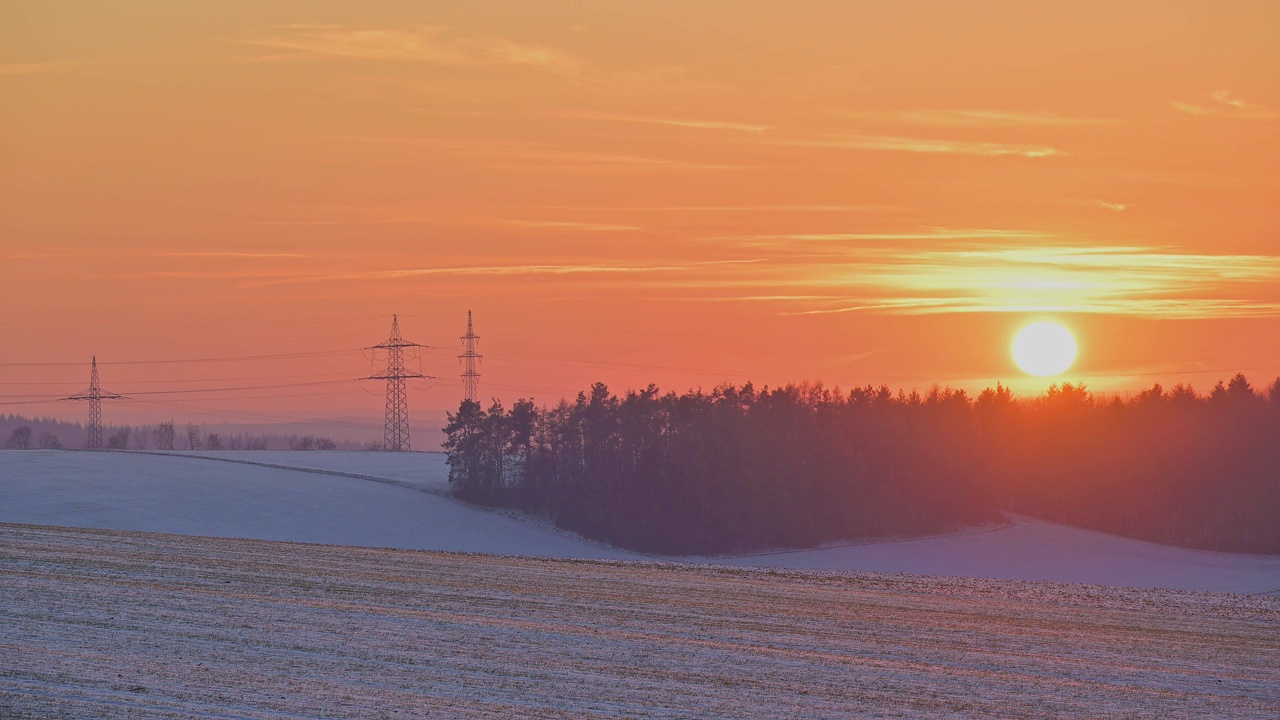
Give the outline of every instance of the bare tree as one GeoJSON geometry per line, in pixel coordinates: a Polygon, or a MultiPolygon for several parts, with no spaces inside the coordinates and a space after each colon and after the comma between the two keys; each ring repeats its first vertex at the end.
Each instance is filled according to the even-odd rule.
{"type": "Polygon", "coordinates": [[[268,439],[265,434],[260,436],[246,439],[246,449],[254,451],[265,451],[268,447],[268,439]]]}
{"type": "Polygon", "coordinates": [[[223,442],[219,434],[210,432],[207,435],[204,443],[205,449],[213,451],[223,450],[224,448],[223,442]]]}
{"type": "Polygon", "coordinates": [[[131,426],[124,426],[119,428],[108,437],[107,444],[108,449],[113,449],[118,450],[127,449],[131,433],[131,426]]]}
{"type": "Polygon", "coordinates": [[[316,439],[316,450],[337,450],[337,443],[329,437],[320,437],[316,439]]]}
{"type": "Polygon", "coordinates": [[[201,444],[200,431],[199,427],[189,423],[186,428],[186,433],[190,451],[191,450],[199,449],[201,444]]]}
{"type": "Polygon", "coordinates": [[[158,424],[155,429],[156,443],[157,449],[164,450],[173,450],[175,443],[175,427],[173,421],[167,421],[158,424]]]}
{"type": "Polygon", "coordinates": [[[42,449],[61,449],[62,445],[58,437],[53,432],[45,430],[41,433],[37,440],[38,446],[42,449]]]}
{"type": "Polygon", "coordinates": [[[23,425],[14,429],[11,434],[5,445],[6,448],[17,449],[30,449],[33,432],[29,426],[23,425]]]}
{"type": "Polygon", "coordinates": [[[134,448],[137,450],[143,450],[147,449],[151,433],[149,426],[139,426],[134,433],[134,448]]]}

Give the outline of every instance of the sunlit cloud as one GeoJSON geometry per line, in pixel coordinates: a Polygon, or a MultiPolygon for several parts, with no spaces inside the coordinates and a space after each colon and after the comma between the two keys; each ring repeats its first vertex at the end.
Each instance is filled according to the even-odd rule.
{"type": "Polygon", "coordinates": [[[640,230],[638,226],[614,224],[561,221],[506,220],[501,222],[506,225],[532,229],[537,229],[571,231],[604,232],[633,231],[640,230]]]}
{"type": "Polygon", "coordinates": [[[1108,210],[1115,212],[1123,212],[1128,208],[1128,204],[1104,201],[1100,199],[1093,198],[1091,199],[1073,199],[1066,201],[1074,204],[1098,208],[1108,210]]]}
{"type": "Polygon", "coordinates": [[[780,144],[798,147],[811,147],[840,149],[985,156],[1016,156],[1030,158],[1040,158],[1061,155],[1061,151],[1045,146],[1031,146],[984,142],[972,142],[875,135],[844,135],[820,139],[780,141],[780,144]]]}
{"type": "Polygon", "coordinates": [[[598,114],[579,114],[571,117],[593,120],[660,125],[674,127],[704,130],[725,130],[758,134],[763,133],[773,128],[765,125],[702,119],[686,119],[659,117],[598,114]]]}
{"type": "Polygon", "coordinates": [[[4,256],[13,259],[64,259],[68,257],[87,258],[217,258],[244,259],[284,259],[303,258],[312,256],[297,253],[269,252],[205,251],[165,251],[131,250],[123,249],[119,251],[83,251],[71,249],[63,253],[39,253],[19,254],[4,256]]]}
{"type": "Polygon", "coordinates": [[[1051,238],[1050,234],[1038,231],[1012,229],[928,227],[918,231],[861,233],[840,232],[832,233],[795,233],[768,235],[747,235],[707,237],[703,240],[728,242],[738,245],[761,247],[793,248],[802,243],[855,243],[865,241],[911,241],[922,240],[945,241],[968,240],[1030,240],[1051,238]]]}
{"type": "MultiPolygon", "coordinates": [[[[484,277],[555,276],[593,275],[625,275],[663,273],[677,273],[716,266],[747,265],[762,262],[761,258],[705,261],[689,263],[650,263],[620,264],[610,263],[588,264],[555,264],[545,263],[402,268],[360,271],[344,273],[283,274],[277,279],[248,283],[253,286],[346,281],[379,281],[442,276],[484,277]]],[[[229,274],[222,277],[237,277],[229,274]]]]}
{"type": "Polygon", "coordinates": [[[550,206],[548,209],[584,211],[613,211],[671,213],[739,213],[743,212],[762,213],[857,213],[909,210],[908,206],[894,205],[813,205],[797,204],[793,205],[763,204],[761,205],[679,205],[657,206],[550,206]]]}
{"type": "Polygon", "coordinates": [[[304,277],[297,270],[290,270],[268,269],[270,270],[163,270],[149,271],[137,273],[134,277],[143,278],[154,278],[200,280],[237,280],[254,279],[270,281],[286,278],[304,277]]]}
{"type": "Polygon", "coordinates": [[[1220,114],[1219,110],[1214,108],[1177,101],[1171,101],[1170,105],[1174,108],[1186,114],[1201,116],[1207,116],[1220,114]]]}
{"type": "Polygon", "coordinates": [[[506,162],[506,167],[518,167],[571,173],[724,170],[740,169],[741,166],[699,162],[691,160],[596,152],[564,150],[500,142],[486,143],[470,140],[414,136],[371,135],[349,136],[325,136],[326,141],[382,145],[399,148],[417,148],[422,150],[464,155],[471,161],[480,158],[506,162]]]}
{"type": "Polygon", "coordinates": [[[913,315],[949,313],[1083,313],[1123,315],[1170,319],[1249,318],[1272,317],[1280,315],[1280,303],[1256,303],[1234,300],[1204,299],[1159,299],[1056,303],[1048,302],[1034,302],[1022,304],[995,303],[984,296],[941,298],[896,298],[868,301],[864,304],[780,313],[782,315],[809,315],[866,312],[913,315]]]}
{"type": "Polygon", "coordinates": [[[296,258],[309,257],[303,254],[293,253],[278,253],[219,251],[212,252],[169,252],[151,253],[150,256],[169,257],[220,258],[218,257],[249,259],[296,258]]]}
{"type": "Polygon", "coordinates": [[[702,291],[693,299],[706,302],[745,302],[776,306],[783,315],[818,315],[860,313],[899,315],[1030,312],[1086,313],[1177,319],[1280,317],[1280,299],[1273,290],[1280,279],[1280,256],[1198,254],[1148,246],[1090,246],[1074,244],[1028,244],[1007,239],[1002,241],[932,244],[919,248],[857,245],[821,258],[778,251],[772,259],[708,277],[663,279],[667,288],[702,291]]]}
{"type": "MultiPolygon", "coordinates": [[[[491,219],[451,208],[431,207],[343,206],[326,205],[297,209],[308,217],[270,219],[243,221],[243,225],[274,227],[309,227],[411,224],[446,226],[470,226],[524,228],[531,230],[601,232],[628,232],[642,230],[641,225],[612,222],[531,220],[527,219],[491,219]]],[[[677,214],[803,213],[852,214],[906,211],[907,206],[881,205],[707,205],[638,206],[592,205],[540,205],[536,206],[512,206],[505,209],[514,213],[535,210],[589,215],[652,214],[666,213],[677,214]]]]}
{"type": "Polygon", "coordinates": [[[1221,117],[1255,119],[1270,119],[1280,117],[1280,113],[1270,110],[1235,97],[1227,90],[1220,90],[1205,95],[1212,103],[1208,104],[1177,101],[1170,101],[1170,106],[1177,110],[1186,114],[1203,117],[1221,117]]]}
{"type": "Polygon", "coordinates": [[[1106,119],[1064,116],[1051,113],[992,110],[954,109],[950,110],[885,111],[839,111],[842,115],[861,120],[929,126],[958,127],[1056,126],[1074,126],[1115,124],[1115,120],[1106,119]]]}
{"type": "Polygon", "coordinates": [[[1219,90],[1209,94],[1209,97],[1218,102],[1240,110],[1254,110],[1259,109],[1258,106],[1248,103],[1241,99],[1231,97],[1230,91],[1224,90],[1219,90]]]}
{"type": "Polygon", "coordinates": [[[856,253],[845,262],[802,270],[795,279],[808,287],[859,287],[877,292],[864,293],[855,300],[793,310],[800,315],[874,311],[910,314],[980,312],[1063,312],[1116,314],[1153,317],[1206,318],[1271,316],[1280,314],[1280,303],[1249,297],[1247,287],[1266,288],[1280,279],[1280,257],[1256,255],[1216,255],[1170,252],[1159,248],[1136,246],[968,246],[905,252],[881,248],[856,253]],[[1222,294],[1246,294],[1242,297],[1226,297],[1222,294]]]}
{"type": "Polygon", "coordinates": [[[445,26],[423,25],[404,28],[359,29],[338,25],[312,24],[294,24],[275,28],[270,34],[242,40],[242,44],[285,51],[289,55],[409,62],[446,66],[526,65],[561,71],[574,69],[578,63],[572,56],[549,46],[514,42],[494,35],[478,33],[465,33],[445,26]]]}

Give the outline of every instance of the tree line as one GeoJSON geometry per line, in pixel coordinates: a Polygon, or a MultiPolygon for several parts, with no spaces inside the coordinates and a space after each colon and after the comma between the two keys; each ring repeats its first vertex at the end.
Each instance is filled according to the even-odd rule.
{"type": "Polygon", "coordinates": [[[470,502],[548,513],[561,527],[632,550],[669,554],[724,553],[776,547],[809,547],[827,541],[927,534],[992,521],[1004,510],[1156,542],[1222,550],[1280,554],[1280,379],[1259,393],[1242,374],[1202,395],[1184,384],[1167,391],[1160,384],[1129,398],[1101,399],[1071,382],[1051,387],[1043,396],[1021,399],[999,384],[971,398],[964,390],[936,387],[924,395],[869,386],[843,392],[809,384],[759,390],[750,384],[676,394],[651,387],[617,396],[602,384],[549,408],[521,399],[507,409],[497,400],[487,409],[468,401],[448,416],[445,444],[454,494],[470,502]]]}
{"type": "MultiPolygon", "coordinates": [[[[104,447],[111,450],[246,450],[339,450],[340,443],[328,437],[311,435],[205,431],[201,426],[191,423],[179,427],[173,420],[154,424],[130,425],[115,425],[104,427],[104,447]]],[[[4,449],[57,449],[83,447],[87,432],[83,425],[50,419],[31,419],[15,415],[0,417],[0,433],[7,431],[4,449]]]]}

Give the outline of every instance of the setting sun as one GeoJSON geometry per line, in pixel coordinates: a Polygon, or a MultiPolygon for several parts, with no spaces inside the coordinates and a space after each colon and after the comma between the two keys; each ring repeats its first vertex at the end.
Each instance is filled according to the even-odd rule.
{"type": "Polygon", "coordinates": [[[1077,355],[1077,343],[1069,330],[1060,324],[1049,321],[1042,321],[1028,325],[1019,331],[1012,342],[1012,355],[1015,362],[1020,369],[1029,374],[1042,377],[1057,375],[1070,368],[1077,355]]]}

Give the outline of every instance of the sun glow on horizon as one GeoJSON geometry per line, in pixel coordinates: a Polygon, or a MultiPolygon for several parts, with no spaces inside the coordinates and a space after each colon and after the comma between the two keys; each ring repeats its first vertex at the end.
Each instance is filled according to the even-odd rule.
{"type": "Polygon", "coordinates": [[[1028,374],[1040,377],[1048,377],[1058,375],[1071,367],[1077,357],[1078,347],[1075,339],[1069,330],[1061,324],[1051,321],[1039,321],[1022,328],[1014,338],[1011,348],[1013,358],[1018,367],[1028,374]]]}

